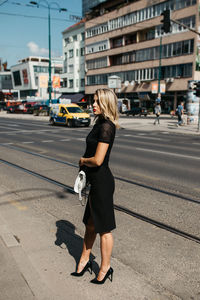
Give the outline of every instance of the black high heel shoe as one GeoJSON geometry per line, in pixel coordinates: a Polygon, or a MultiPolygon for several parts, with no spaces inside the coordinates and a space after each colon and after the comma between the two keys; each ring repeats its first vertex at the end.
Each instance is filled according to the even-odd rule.
{"type": "Polygon", "coordinates": [[[88,270],[90,273],[91,275],[92,273],[92,261],[89,260],[81,272],[75,272],[71,273],[72,276],[79,277],[83,276],[86,271],[88,270]]]}
{"type": "Polygon", "coordinates": [[[104,277],[101,281],[97,280],[97,278],[95,278],[89,282],[96,284],[104,284],[107,278],[109,278],[112,283],[113,275],[114,270],[110,267],[104,277]]]}

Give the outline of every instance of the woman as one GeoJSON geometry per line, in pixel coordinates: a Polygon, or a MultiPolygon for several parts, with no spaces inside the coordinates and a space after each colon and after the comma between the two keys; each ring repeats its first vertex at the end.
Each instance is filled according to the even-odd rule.
{"type": "Polygon", "coordinates": [[[70,275],[77,276],[81,276],[88,270],[92,271],[92,263],[89,259],[92,247],[98,232],[100,234],[101,262],[99,273],[97,277],[90,282],[97,284],[103,284],[108,277],[112,282],[113,270],[110,266],[110,262],[113,245],[113,239],[111,231],[116,228],[113,203],[114,183],[114,178],[108,166],[109,158],[115,135],[115,131],[118,126],[117,122],[118,118],[117,98],[113,91],[108,89],[98,89],[94,96],[93,111],[96,119],[96,123],[86,139],[86,150],[84,156],[80,158],[79,164],[80,168],[86,170],[87,179],[91,185],[90,191],[83,219],[83,221],[86,227],[82,253],[76,272],[74,272],[70,275]]]}

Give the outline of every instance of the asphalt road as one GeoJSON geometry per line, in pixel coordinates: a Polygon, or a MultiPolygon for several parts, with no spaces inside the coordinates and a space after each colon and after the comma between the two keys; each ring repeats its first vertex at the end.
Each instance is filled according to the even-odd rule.
{"type": "MultiPolygon", "coordinates": [[[[198,198],[200,190],[199,188],[200,160],[199,154],[200,148],[200,136],[188,136],[176,134],[165,134],[157,132],[142,132],[131,130],[125,130],[121,129],[117,131],[116,138],[111,157],[110,165],[115,175],[125,178],[142,182],[148,184],[150,183],[157,188],[165,188],[171,191],[175,191],[198,198]]],[[[21,120],[4,119],[0,121],[0,127],[1,145],[11,145],[37,152],[41,152],[47,155],[77,164],[80,156],[84,153],[85,145],[85,138],[91,128],[74,128],[70,129],[65,127],[59,126],[52,127],[44,122],[21,120]]]]}
{"type": "MultiPolygon", "coordinates": [[[[111,157],[110,166],[116,179],[115,203],[126,207],[132,211],[199,237],[200,227],[199,220],[200,196],[199,178],[200,172],[200,140],[199,136],[195,136],[149,132],[120,129],[116,134],[116,138],[111,157]]],[[[160,285],[171,291],[182,299],[189,299],[198,295],[199,287],[200,265],[199,245],[195,243],[166,232],[151,225],[140,222],[117,212],[118,231],[115,238],[117,244],[113,256],[124,264],[129,266],[144,276],[148,280],[160,285]],[[180,276],[182,280],[176,285],[180,276]],[[165,269],[166,276],[162,276],[165,269]]],[[[85,145],[85,138],[91,128],[69,128],[57,126],[52,127],[44,122],[12,119],[0,120],[0,158],[73,187],[74,179],[77,173],[78,158],[84,153],[85,145]],[[61,162],[70,163],[73,165],[66,165],[61,162]],[[48,158],[58,159],[57,162],[48,158]],[[39,156],[35,156],[36,152],[39,156]]],[[[34,178],[35,189],[32,187],[31,195],[27,197],[32,200],[29,205],[36,210],[50,213],[55,216],[66,217],[64,213],[69,208],[64,202],[60,203],[62,196],[58,190],[57,199],[51,199],[51,192],[49,188],[49,201],[37,201],[34,195],[35,192],[41,200],[48,195],[47,191],[41,187],[45,184],[38,179],[38,184],[34,178]]],[[[6,186],[14,193],[21,191],[26,194],[31,187],[28,177],[20,171],[11,168],[1,163],[0,179],[2,184],[6,186]]],[[[73,213],[73,207],[69,206],[72,211],[70,216],[72,224],[78,222],[77,217],[73,213]]],[[[84,230],[79,226],[80,235],[84,230]]]]}

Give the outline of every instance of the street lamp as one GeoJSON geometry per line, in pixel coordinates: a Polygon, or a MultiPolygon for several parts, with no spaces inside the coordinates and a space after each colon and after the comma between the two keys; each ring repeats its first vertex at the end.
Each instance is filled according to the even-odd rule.
{"type": "MultiPolygon", "coordinates": [[[[64,11],[66,12],[68,10],[65,8],[61,8],[58,3],[54,2],[49,3],[47,0],[41,0],[37,2],[35,1],[30,1],[30,4],[35,5],[39,8],[41,6],[48,9],[48,31],[49,53],[49,78],[48,83],[49,101],[50,105],[51,103],[51,98],[52,88],[51,71],[51,18],[50,11],[52,7],[53,4],[57,6],[57,9],[59,12],[64,11]],[[43,2],[47,5],[40,5],[41,2],[43,2]]],[[[55,7],[54,9],[56,9],[55,7]]]]}

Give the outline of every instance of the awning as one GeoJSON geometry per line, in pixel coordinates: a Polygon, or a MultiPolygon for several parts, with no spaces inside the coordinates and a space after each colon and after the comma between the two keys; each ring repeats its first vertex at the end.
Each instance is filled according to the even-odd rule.
{"type": "Polygon", "coordinates": [[[61,99],[70,99],[72,103],[85,102],[86,100],[85,101],[81,101],[83,98],[84,100],[84,95],[83,93],[71,94],[63,93],[65,94],[63,94],[58,98],[61,99]]]}

